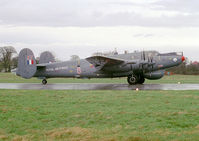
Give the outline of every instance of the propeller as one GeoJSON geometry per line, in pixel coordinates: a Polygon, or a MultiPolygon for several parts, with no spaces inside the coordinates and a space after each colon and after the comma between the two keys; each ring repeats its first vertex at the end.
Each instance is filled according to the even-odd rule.
{"type": "Polygon", "coordinates": [[[143,59],[145,62],[146,59],[146,55],[144,50],[143,52],[143,59]]]}
{"type": "Polygon", "coordinates": [[[144,50],[141,54],[141,59],[142,61],[143,59],[142,64],[141,66],[143,70],[151,66],[153,71],[154,67],[155,62],[153,61],[153,57],[148,56],[148,58],[146,61],[146,54],[144,50]]]}
{"type": "Polygon", "coordinates": [[[147,63],[148,64],[147,60],[146,62],[146,55],[145,51],[142,51],[141,54],[141,60],[140,69],[144,70],[147,63]]]}
{"type": "Polygon", "coordinates": [[[146,57],[144,56],[146,56],[144,51],[142,51],[141,54],[141,60],[144,60],[144,62],[146,57]]]}
{"type": "Polygon", "coordinates": [[[148,57],[148,65],[151,66],[152,66],[152,70],[153,70],[155,62],[153,61],[153,57],[148,57]]]}

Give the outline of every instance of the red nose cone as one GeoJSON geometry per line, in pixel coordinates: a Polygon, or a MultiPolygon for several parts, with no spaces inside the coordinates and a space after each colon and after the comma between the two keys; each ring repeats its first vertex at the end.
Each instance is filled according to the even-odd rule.
{"type": "Polygon", "coordinates": [[[185,61],[185,57],[183,55],[182,57],[182,61],[185,61]]]}

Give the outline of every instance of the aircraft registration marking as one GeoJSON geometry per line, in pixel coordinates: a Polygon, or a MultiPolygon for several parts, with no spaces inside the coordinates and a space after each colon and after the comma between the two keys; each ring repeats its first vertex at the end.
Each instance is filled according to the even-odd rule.
{"type": "Polygon", "coordinates": [[[62,70],[67,70],[68,68],[68,66],[64,67],[60,67],[52,68],[47,68],[46,71],[49,72],[57,71],[62,70]]]}

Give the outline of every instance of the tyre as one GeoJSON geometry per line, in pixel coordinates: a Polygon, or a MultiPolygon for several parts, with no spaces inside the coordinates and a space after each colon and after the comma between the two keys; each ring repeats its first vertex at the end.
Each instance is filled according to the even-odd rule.
{"type": "Polygon", "coordinates": [[[43,79],[42,82],[43,85],[46,85],[47,84],[47,80],[45,79],[43,79]]]}
{"type": "Polygon", "coordinates": [[[138,77],[135,75],[131,75],[133,76],[129,76],[127,79],[128,83],[131,85],[136,85],[138,81],[138,77]]]}
{"type": "Polygon", "coordinates": [[[140,77],[138,81],[139,84],[143,84],[145,82],[145,78],[141,76],[140,77]]]}

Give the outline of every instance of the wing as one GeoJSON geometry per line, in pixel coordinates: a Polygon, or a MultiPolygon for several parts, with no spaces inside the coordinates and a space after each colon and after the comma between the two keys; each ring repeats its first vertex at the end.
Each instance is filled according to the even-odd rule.
{"type": "MultiPolygon", "coordinates": [[[[120,65],[124,63],[131,63],[125,60],[116,58],[103,56],[91,56],[93,57],[86,58],[87,61],[92,64],[97,68],[99,69],[103,69],[103,68],[112,66],[116,65],[120,65]]],[[[133,61],[132,63],[134,63],[133,61]]]]}

